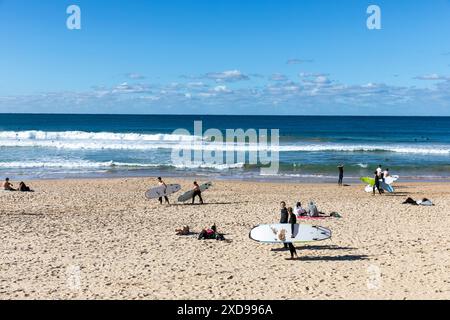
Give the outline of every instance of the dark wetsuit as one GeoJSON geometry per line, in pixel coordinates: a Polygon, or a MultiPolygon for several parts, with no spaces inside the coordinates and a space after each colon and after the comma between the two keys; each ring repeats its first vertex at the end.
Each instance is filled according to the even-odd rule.
{"type": "Polygon", "coordinates": [[[341,185],[343,184],[344,171],[344,167],[342,166],[337,167],[339,168],[339,177],[338,184],[341,185]]]}
{"type": "MultiPolygon", "coordinates": [[[[288,212],[286,208],[282,208],[284,209],[281,209],[280,218],[280,222],[281,224],[285,224],[288,223],[289,216],[288,212]]],[[[284,244],[284,248],[287,248],[288,246],[285,242],[284,244]]]]}
{"type": "Polygon", "coordinates": [[[379,194],[383,194],[382,193],[380,185],[380,177],[377,175],[375,175],[374,180],[375,178],[375,183],[373,187],[373,193],[375,196],[375,190],[377,187],[379,194]]]}

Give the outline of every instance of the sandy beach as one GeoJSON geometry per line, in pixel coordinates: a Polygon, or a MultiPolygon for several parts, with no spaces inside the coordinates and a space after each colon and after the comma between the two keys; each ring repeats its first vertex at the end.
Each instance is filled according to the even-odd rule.
{"type": "MultiPolygon", "coordinates": [[[[342,188],[328,184],[293,184],[220,181],[203,194],[206,205],[176,205],[166,206],[146,199],[143,192],[155,182],[150,178],[33,181],[29,184],[37,191],[32,193],[0,192],[0,299],[318,299],[450,299],[450,218],[450,184],[397,184],[397,194],[378,196],[364,193],[362,183],[342,188]],[[331,218],[316,223],[332,230],[334,236],[329,240],[297,246],[300,260],[289,261],[289,252],[277,250],[281,246],[260,244],[248,238],[249,230],[257,224],[278,222],[279,218],[279,203],[282,199],[292,207],[296,201],[314,200],[323,212],[338,211],[344,218],[331,218]],[[215,223],[231,242],[199,241],[195,236],[175,237],[174,228],[188,225],[196,232],[215,223]],[[424,197],[432,199],[437,206],[421,207],[401,204],[408,196],[417,199],[424,197]]],[[[185,190],[191,187],[190,180],[171,180],[167,183],[180,183],[185,190]]]]}

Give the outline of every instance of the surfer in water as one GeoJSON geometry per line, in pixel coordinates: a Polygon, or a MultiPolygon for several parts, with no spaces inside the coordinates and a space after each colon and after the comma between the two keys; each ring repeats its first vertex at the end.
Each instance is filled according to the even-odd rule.
{"type": "MultiPolygon", "coordinates": [[[[161,177],[158,177],[157,179],[159,186],[163,186],[164,188],[164,193],[166,192],[167,186],[165,182],[163,181],[161,177]]],[[[169,200],[167,196],[164,196],[165,202],[168,204],[170,204],[169,200]]],[[[161,205],[163,202],[163,197],[159,197],[159,201],[161,205]]]]}
{"type": "MultiPolygon", "coordinates": [[[[286,204],[283,200],[280,204],[281,208],[280,215],[280,224],[287,224],[289,219],[289,215],[288,211],[286,207],[286,204]]],[[[285,242],[284,244],[284,249],[287,249],[288,247],[288,246],[285,242]]]]}
{"type": "Polygon", "coordinates": [[[201,195],[201,191],[200,187],[197,182],[198,181],[194,181],[193,184],[194,186],[193,191],[192,204],[194,204],[196,196],[198,196],[200,201],[200,204],[202,204],[204,203],[201,195]]]}
{"type": "Polygon", "coordinates": [[[344,169],[344,165],[342,164],[341,163],[338,167],[339,172],[339,176],[338,185],[341,186],[343,185],[344,169]]]}

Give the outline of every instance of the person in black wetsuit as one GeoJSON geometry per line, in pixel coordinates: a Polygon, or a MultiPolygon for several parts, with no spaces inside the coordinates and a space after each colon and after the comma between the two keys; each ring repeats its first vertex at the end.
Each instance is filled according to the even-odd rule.
{"type": "Polygon", "coordinates": [[[339,176],[338,185],[341,186],[343,185],[344,169],[344,165],[342,164],[338,166],[339,172],[339,176]]]}
{"type": "Polygon", "coordinates": [[[198,196],[200,201],[200,204],[202,204],[204,203],[201,195],[201,191],[200,187],[197,182],[198,181],[194,181],[193,183],[194,185],[192,201],[192,204],[194,204],[196,196],[198,196]]]}
{"type": "MultiPolygon", "coordinates": [[[[280,224],[287,224],[289,219],[289,216],[288,211],[286,207],[286,204],[283,200],[280,204],[281,205],[280,218],[280,224]]],[[[287,249],[288,247],[288,246],[285,242],[284,244],[284,248],[287,249]]]]}
{"type": "MultiPolygon", "coordinates": [[[[290,207],[288,210],[289,218],[288,223],[291,224],[291,238],[295,238],[295,233],[294,235],[295,227],[295,226],[297,223],[296,215],[294,213],[292,208],[290,207]]],[[[297,259],[298,257],[295,246],[294,247],[293,243],[288,243],[289,251],[290,249],[291,259],[294,259],[294,255],[297,259]]]]}
{"type": "Polygon", "coordinates": [[[382,193],[380,185],[380,177],[381,179],[379,172],[377,171],[375,171],[374,174],[375,183],[373,187],[373,195],[375,195],[375,189],[378,189],[379,194],[381,195],[382,193]]]}

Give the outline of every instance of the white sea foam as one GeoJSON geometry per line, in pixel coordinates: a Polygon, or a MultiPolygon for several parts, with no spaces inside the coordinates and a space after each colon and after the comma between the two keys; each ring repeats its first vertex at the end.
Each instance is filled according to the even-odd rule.
{"type": "Polygon", "coordinates": [[[240,144],[208,143],[198,136],[163,134],[148,134],[126,133],[68,131],[62,132],[28,131],[2,131],[0,135],[0,147],[21,147],[52,148],[74,150],[138,150],[142,151],[160,149],[204,150],[209,151],[228,151],[250,152],[263,151],[286,152],[387,152],[411,154],[446,155],[450,154],[450,145],[405,144],[400,145],[388,144],[383,145],[369,144],[335,144],[331,143],[315,144],[300,142],[294,144],[275,146],[264,144],[240,144]]]}
{"type": "Polygon", "coordinates": [[[99,162],[84,160],[51,160],[46,162],[36,161],[30,161],[20,162],[16,161],[8,162],[0,162],[0,169],[56,169],[69,169],[100,168],[104,169],[111,168],[123,169],[130,168],[153,168],[172,167],[180,169],[193,169],[200,168],[205,169],[224,170],[235,169],[244,167],[244,163],[229,164],[202,163],[196,164],[195,163],[189,164],[169,164],[140,163],[112,162],[114,161],[99,162]]]}

